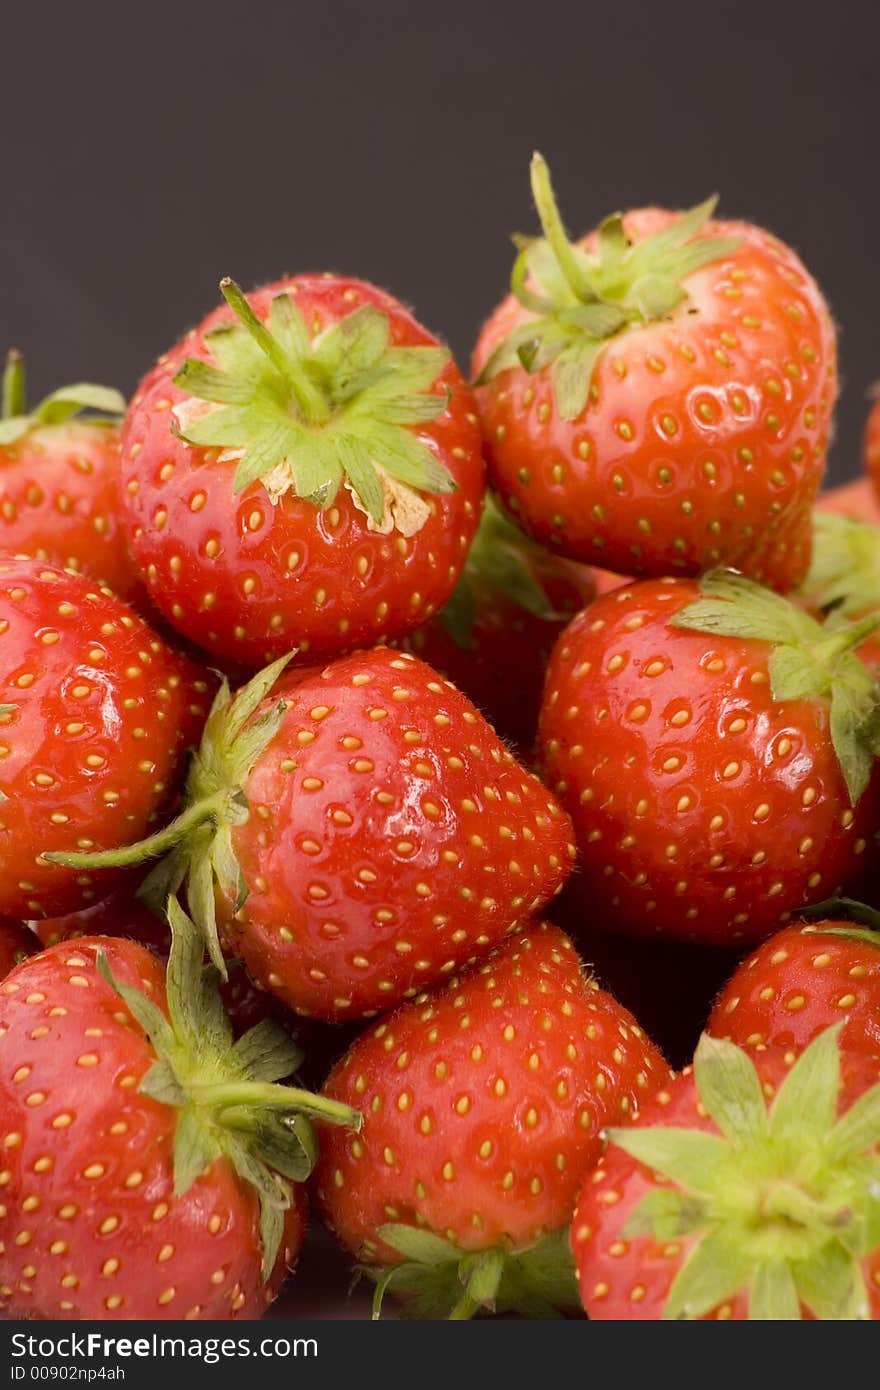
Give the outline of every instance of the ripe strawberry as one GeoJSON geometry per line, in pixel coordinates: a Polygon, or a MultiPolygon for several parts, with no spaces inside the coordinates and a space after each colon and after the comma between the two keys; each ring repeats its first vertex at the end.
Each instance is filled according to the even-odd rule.
{"type": "Polygon", "coordinates": [[[28,413],[25,403],[24,370],[21,354],[13,350],[8,354],[2,385],[2,417],[0,421],[0,549],[72,569],[87,571],[127,600],[140,596],[143,590],[127,548],[119,518],[119,418],[126,408],[124,398],[115,390],[85,383],[55,390],[28,413]],[[82,410],[102,413],[81,416],[82,410]]]}
{"type": "Polygon", "coordinates": [[[577,1305],[563,1238],[583,1174],[598,1158],[602,1126],[629,1113],[670,1075],[660,1055],[625,1009],[585,974],[567,936],[544,922],[520,931],[461,977],[406,1004],[359,1038],[329,1077],[323,1094],[364,1112],[364,1128],[352,1143],[323,1133],[316,1175],[317,1198],[326,1220],[349,1251],[368,1266],[378,1281],[377,1304],[388,1285],[411,1301],[409,1311],[420,1316],[469,1317],[480,1310],[517,1311],[542,1318],[577,1305]]]}
{"type": "Polygon", "coordinates": [[[364,281],[309,274],[262,287],[248,299],[228,280],[220,285],[228,304],[214,312],[158,363],[139,388],[125,422],[123,442],[124,505],[129,539],[154,601],[178,631],[222,658],[254,668],[296,647],[316,660],[410,631],[442,606],[454,588],[478,522],[484,472],[474,399],[447,351],[397,301],[364,281]]]}
{"type": "Polygon", "coordinates": [[[127,605],[86,578],[28,558],[0,559],[0,631],[4,675],[0,684],[0,914],[22,918],[58,915],[95,901],[93,878],[47,862],[43,851],[75,845],[85,850],[116,845],[142,836],[168,800],[182,751],[198,734],[206,714],[208,682],[193,665],[167,647],[127,605]]]}
{"type": "Polygon", "coordinates": [[[711,1035],[730,1039],[741,1047],[777,1047],[802,1049],[818,1034],[845,1016],[841,1042],[848,1050],[880,1057],[880,932],[843,919],[830,918],[805,924],[797,922],[772,937],[739,966],[719,995],[706,1028],[711,1035]]]}
{"type": "Polygon", "coordinates": [[[839,1027],[826,1030],[800,1055],[777,1048],[750,1057],[731,1043],[703,1037],[693,1065],[649,1101],[630,1127],[610,1130],[608,1151],[583,1188],[572,1225],[572,1243],[583,1301],[591,1319],[880,1320],[880,1204],[876,1177],[880,1146],[879,1060],[838,1046],[839,1027]]]}
{"type": "Polygon", "coordinates": [[[634,583],[599,599],[569,626],[551,659],[539,732],[552,784],[572,816],[581,857],[581,879],[595,927],[637,935],[656,935],[729,946],[763,939],[795,910],[859,880],[863,854],[880,825],[880,779],[874,771],[878,693],[871,675],[851,650],[876,622],[823,627],[800,607],[730,572],[716,572],[697,582],[672,579],[634,583]]]}
{"type": "Polygon", "coordinates": [[[243,958],[253,979],[300,1013],[330,1021],[352,1019],[386,1008],[486,951],[523,917],[538,911],[562,885],[575,854],[569,821],[540,782],[517,763],[464,695],[410,655],[379,648],[279,680],[283,659],[256,676],[232,701],[227,686],[218,695],[189,776],[186,806],[177,821],[133,849],[97,855],[62,854],[59,861],[84,870],[131,863],[171,851],[150,878],[160,901],[186,879],[188,902],[220,969],[215,910],[228,946],[243,958]]]}
{"type": "MultiPolygon", "coordinates": [[[[320,1084],[332,1063],[344,1050],[347,1040],[344,1030],[320,1025],[294,1015],[271,994],[255,985],[240,960],[228,961],[228,978],[220,982],[219,993],[235,1037],[240,1037],[265,1019],[271,1019],[284,1028],[304,1053],[303,1076],[307,1076],[310,1084],[320,1084]]],[[[171,928],[165,916],[159,916],[126,887],[90,907],[64,917],[30,923],[33,950],[84,937],[127,938],[149,949],[165,962],[171,949],[171,928]]]]}
{"type": "Polygon", "coordinates": [[[0,979],[4,978],[21,961],[40,950],[40,943],[36,936],[24,926],[15,922],[0,920],[0,979]]]}
{"type": "Polygon", "coordinates": [[[484,713],[501,736],[527,752],[533,748],[545,671],[553,645],[568,620],[594,597],[596,588],[592,570],[552,554],[528,540],[487,497],[477,536],[454,594],[440,613],[406,639],[406,647],[454,682],[484,713]]]}
{"type": "Polygon", "coordinates": [[[869,478],[860,478],[820,494],[816,504],[819,511],[824,512],[837,513],[876,525],[880,524],[880,501],[869,478]]]}
{"type": "Polygon", "coordinates": [[[557,210],[545,161],[537,154],[532,161],[532,189],[545,236],[522,241],[508,296],[484,326],[473,357],[491,482],[526,531],[563,554],[635,576],[690,575],[726,564],[783,590],[801,581],[810,557],[810,510],[823,470],[836,384],[834,329],[822,294],[794,252],[748,222],[711,222],[714,199],[680,216],[653,207],[611,217],[579,244],[569,243],[557,210]]]}
{"type": "Polygon", "coordinates": [[[202,945],[197,933],[171,902],[175,939],[167,981],[155,955],[130,942],[95,937],[57,945],[17,967],[0,988],[0,1122],[4,1234],[0,1264],[0,1301],[7,1317],[80,1319],[254,1318],[267,1306],[299,1248],[305,1227],[305,1204],[292,1184],[305,1179],[315,1158],[315,1143],[307,1115],[350,1124],[358,1118],[345,1108],[276,1083],[296,1067],[297,1054],[289,1039],[265,1023],[235,1044],[210,976],[202,973],[202,945]]]}

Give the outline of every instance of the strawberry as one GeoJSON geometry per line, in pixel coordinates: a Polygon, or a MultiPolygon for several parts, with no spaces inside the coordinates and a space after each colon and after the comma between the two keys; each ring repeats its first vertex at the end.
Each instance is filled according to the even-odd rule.
{"type": "Polygon", "coordinates": [[[783,590],[801,581],[809,561],[810,509],[822,474],[836,389],[835,332],[820,290],[793,251],[748,222],[713,222],[714,199],[679,216],[653,207],[611,217],[576,245],[569,242],[557,211],[546,163],[538,154],[532,161],[532,188],[544,236],[521,241],[508,296],[482,329],[473,360],[491,482],[525,531],[562,554],[635,576],[691,575],[726,564],[783,590]]]}
{"type": "MultiPolygon", "coordinates": [[[[347,1040],[345,1029],[325,1027],[294,1015],[271,994],[255,985],[239,960],[228,961],[228,978],[220,982],[219,993],[235,1037],[240,1037],[265,1019],[272,1019],[294,1039],[304,1054],[302,1073],[313,1084],[322,1081],[333,1061],[344,1051],[347,1040]]],[[[128,889],[123,889],[94,905],[61,918],[30,922],[33,932],[25,932],[33,941],[33,950],[86,937],[126,938],[148,948],[162,960],[167,960],[171,946],[171,929],[165,915],[158,915],[128,889]]]]}
{"type": "Polygon", "coordinates": [[[718,997],[706,1028],[712,1036],[728,1038],[742,1047],[777,1047],[803,1049],[815,1036],[844,1017],[841,1043],[849,1050],[880,1057],[880,932],[848,920],[832,918],[793,924],[766,941],[736,969],[718,997]]]}
{"type": "Polygon", "coordinates": [[[175,935],[167,979],[155,955],[131,942],[94,937],[57,945],[18,966],[0,987],[0,1119],[4,1237],[0,1261],[0,1300],[7,1316],[70,1319],[254,1318],[264,1310],[298,1251],[305,1228],[305,1204],[294,1186],[308,1175],[316,1150],[308,1115],[355,1124],[353,1111],[275,1082],[292,1072],[298,1057],[289,1039],[265,1023],[235,1043],[213,985],[213,972],[202,973],[202,941],[172,900],[169,908],[175,935]]]}
{"type": "Polygon", "coordinates": [[[837,513],[876,525],[880,524],[880,501],[869,478],[860,478],[820,494],[816,504],[819,511],[837,513]]]}
{"type": "Polygon", "coordinates": [[[13,921],[0,920],[0,979],[4,978],[21,961],[40,950],[40,942],[36,936],[24,926],[13,921]]]}
{"type": "Polygon", "coordinates": [[[83,383],[55,390],[28,413],[25,402],[24,364],[21,356],[15,349],[8,354],[2,384],[2,417],[0,421],[0,548],[79,571],[84,569],[126,599],[138,598],[143,590],[127,548],[119,517],[119,419],[126,408],[124,399],[116,390],[83,383]]]}
{"type": "Polygon", "coordinates": [[[319,1208],[343,1244],[377,1279],[377,1307],[387,1286],[400,1292],[415,1316],[469,1317],[480,1311],[518,1311],[544,1318],[577,1305],[563,1237],[584,1172],[598,1159],[602,1126],[627,1114],[670,1075],[657,1049],[647,1040],[630,1014],[585,974],[569,939],[554,926],[540,922],[520,931],[460,977],[408,1003],[359,1038],[330,1075],[323,1094],[364,1112],[363,1130],[349,1143],[330,1130],[323,1136],[315,1178],[319,1208]]]}
{"type": "Polygon", "coordinates": [[[546,665],[554,643],[569,619],[594,597],[596,586],[591,569],[553,555],[527,539],[487,497],[477,536],[454,594],[439,614],[405,640],[406,647],[454,682],[484,712],[499,735],[528,752],[534,744],[546,665]]]}
{"type": "Polygon", "coordinates": [[[53,855],[68,866],[88,870],[140,862],[150,855],[168,854],[151,876],[151,890],[160,900],[186,880],[188,901],[218,968],[222,969],[215,912],[228,946],[243,958],[254,980],[298,1012],[329,1021],[352,1019],[384,1009],[486,951],[524,916],[538,911],[562,885],[575,853],[568,819],[541,783],[516,762],[466,697],[411,655],[378,649],[280,679],[284,658],[256,677],[232,699],[225,685],[217,698],[191,769],[181,817],[140,845],[114,853],[53,855]]]}
{"type": "Polygon", "coordinates": [[[591,1319],[877,1320],[880,1316],[880,1200],[876,1178],[880,1153],[880,1063],[861,1052],[838,1048],[839,1026],[828,1029],[799,1054],[776,1048],[750,1056],[729,1042],[703,1036],[694,1063],[663,1092],[657,1092],[630,1126],[609,1130],[607,1153],[583,1186],[570,1236],[584,1304],[591,1319]]]}
{"type": "Polygon", "coordinates": [[[198,734],[207,711],[208,682],[196,668],[165,645],[126,604],[87,578],[28,558],[0,559],[0,632],[3,654],[3,678],[0,687],[0,914],[22,918],[56,916],[96,900],[92,878],[46,861],[42,852],[74,845],[84,849],[113,846],[142,836],[168,800],[182,751],[198,734]]]}
{"type": "Polygon", "coordinates": [[[574,822],[591,922],[599,929],[733,946],[768,936],[795,910],[860,879],[865,849],[880,826],[880,778],[875,772],[877,685],[852,650],[878,621],[823,626],[797,605],[730,572],[718,571],[701,580],[640,581],[600,598],[574,621],[560,639],[550,664],[539,732],[550,779],[574,822]]]}
{"type": "Polygon", "coordinates": [[[305,275],[263,287],[247,299],[231,281],[221,282],[226,303],[160,360],[133,398],[123,433],[124,508],[130,544],[155,602],[177,630],[218,656],[253,669],[295,647],[318,660],[386,638],[398,637],[423,622],[445,603],[455,585],[478,522],[484,471],[473,396],[446,350],[394,298],[363,282],[333,275],[305,275]]]}

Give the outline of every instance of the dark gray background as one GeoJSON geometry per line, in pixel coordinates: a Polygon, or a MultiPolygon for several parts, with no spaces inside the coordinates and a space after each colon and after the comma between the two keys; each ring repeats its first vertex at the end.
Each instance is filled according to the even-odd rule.
{"type": "Polygon", "coordinates": [[[466,360],[477,326],[505,288],[511,230],[534,228],[527,183],[527,158],[537,145],[550,159],[569,227],[578,232],[614,208],[654,201],[682,207],[720,189],[725,212],[763,222],[796,246],[826,289],[840,326],[844,389],[832,470],[838,480],[856,472],[868,384],[880,373],[878,293],[880,94],[877,78],[880,25],[876,4],[709,0],[451,3],[252,1],[53,3],[33,0],[6,9],[2,31],[2,339],[27,351],[35,390],[84,376],[131,388],[153,357],[215,302],[218,277],[230,272],[248,286],[286,271],[332,267],[373,279],[397,293],[466,360]]]}

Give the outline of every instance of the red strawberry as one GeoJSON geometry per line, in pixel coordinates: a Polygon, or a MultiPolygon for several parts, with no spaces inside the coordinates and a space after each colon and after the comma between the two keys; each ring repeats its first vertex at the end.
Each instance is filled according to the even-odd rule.
{"type": "Polygon", "coordinates": [[[479,529],[455,593],[440,613],[408,638],[405,646],[453,681],[484,712],[499,735],[529,752],[534,744],[546,665],[553,645],[568,620],[595,596],[596,586],[591,569],[550,554],[527,539],[487,497],[479,529]]]}
{"type": "Polygon", "coordinates": [[[0,979],[4,978],[21,961],[40,950],[40,942],[36,936],[24,926],[15,922],[0,920],[0,979]]]}
{"type": "Polygon", "coordinates": [[[880,1320],[880,1206],[876,1178],[880,1146],[880,1062],[857,1051],[837,1049],[839,1027],[826,1030],[802,1054],[775,1049],[750,1057],[731,1043],[704,1037],[691,1067],[649,1101],[630,1127],[610,1130],[608,1151],[583,1188],[574,1218],[571,1237],[583,1301],[591,1319],[880,1320]]]}
{"type": "Polygon", "coordinates": [[[869,478],[860,478],[849,483],[820,494],[817,500],[817,508],[823,512],[837,513],[876,525],[880,524],[880,501],[869,478]]]}
{"type": "Polygon", "coordinates": [[[23,360],[17,351],[8,353],[2,388],[2,417],[0,421],[0,548],[10,553],[27,554],[46,562],[90,573],[125,598],[138,597],[143,589],[130,557],[119,520],[119,418],[125,409],[125,400],[116,390],[81,383],[54,391],[30,412],[26,411],[23,360]],[[98,411],[102,414],[81,416],[83,410],[98,411]]]}
{"type": "Polygon", "coordinates": [[[803,1048],[824,1029],[845,1018],[841,1041],[848,1050],[880,1057],[880,933],[847,920],[831,918],[806,924],[797,922],[772,937],[736,969],[718,997],[706,1028],[711,1035],[730,1039],[739,1046],[803,1048]]]}
{"type": "Polygon", "coordinates": [[[167,983],[156,956],[131,942],[95,937],[57,945],[17,967],[0,988],[0,1126],[4,1235],[0,1264],[0,1300],[8,1318],[82,1319],[252,1318],[260,1315],[298,1251],[305,1227],[305,1205],[292,1183],[304,1180],[316,1155],[308,1113],[351,1124],[357,1116],[316,1096],[272,1083],[290,1074],[297,1060],[290,1040],[265,1023],[233,1046],[231,1031],[209,978],[201,973],[201,939],[172,902],[175,942],[167,983]]]}
{"type": "Polygon", "coordinates": [[[599,929],[733,946],[766,937],[794,911],[861,877],[864,851],[880,825],[880,778],[874,772],[877,685],[852,650],[872,623],[823,627],[802,608],[730,572],[714,572],[699,584],[689,580],[641,581],[600,598],[568,627],[551,660],[541,718],[542,747],[552,782],[574,821],[581,859],[580,878],[593,923],[599,929]]]}
{"type": "Polygon", "coordinates": [[[249,302],[229,280],[220,286],[234,314],[223,305],[161,359],[142,384],[130,407],[123,438],[124,501],[130,543],[156,603],[178,631],[222,658],[255,667],[294,648],[318,659],[412,630],[443,605],[455,586],[478,521],[484,473],[473,397],[447,351],[393,298],[367,283],[337,276],[307,275],[257,289],[249,302]]]}
{"type": "MultiPolygon", "coordinates": [[[[236,1039],[266,1019],[272,1019],[293,1037],[305,1056],[300,1072],[313,1084],[320,1084],[332,1064],[345,1048],[348,1038],[345,1029],[326,1027],[295,1016],[273,995],[254,985],[241,961],[228,962],[228,978],[220,983],[219,992],[236,1039]]],[[[83,937],[123,937],[146,947],[164,961],[171,949],[171,928],[165,916],[160,916],[133,894],[130,888],[121,890],[91,907],[61,918],[31,922],[32,932],[24,932],[34,940],[32,950],[83,937]]]]}
{"type": "Polygon", "coordinates": [[[318,1199],[326,1220],[351,1253],[370,1267],[378,1281],[378,1299],[388,1284],[412,1301],[409,1311],[421,1316],[469,1317],[480,1310],[517,1311],[540,1317],[573,1306],[570,1264],[562,1240],[583,1174],[598,1158],[602,1126],[629,1113],[670,1075],[661,1057],[627,1011],[585,974],[567,936],[545,922],[521,931],[461,977],[406,1004],[358,1039],[327,1080],[325,1095],[364,1112],[364,1128],[351,1143],[330,1132],[323,1135],[316,1177],[318,1199]]]}
{"type": "Polygon", "coordinates": [[[228,687],[217,697],[189,777],[186,807],[176,822],[130,851],[97,855],[62,854],[64,864],[89,869],[140,861],[150,854],[170,853],[153,875],[153,891],[161,898],[186,878],[189,907],[203,929],[216,964],[222,968],[214,919],[216,907],[226,941],[258,982],[298,1012],[331,1021],[351,1019],[388,1007],[486,951],[523,917],[540,909],[562,885],[575,853],[567,817],[539,781],[518,764],[467,699],[411,655],[378,649],[278,680],[283,660],[256,677],[230,702],[228,687]]]}
{"type": "Polygon", "coordinates": [[[524,241],[512,275],[512,293],[495,311],[481,333],[473,358],[491,481],[525,530],[560,553],[630,575],[693,574],[727,564],[783,590],[800,581],[809,562],[811,505],[822,474],[836,387],[834,329],[821,292],[793,251],[748,222],[711,222],[714,199],[680,216],[654,208],[613,216],[577,245],[568,241],[556,208],[546,164],[538,154],[532,162],[532,189],[545,236],[524,241]]]}
{"type": "Polygon", "coordinates": [[[868,416],[865,429],[863,447],[863,461],[865,470],[873,486],[875,506],[880,495],[880,393],[876,392],[868,416]]]}
{"type": "Polygon", "coordinates": [[[24,558],[0,560],[0,630],[4,673],[0,685],[0,913],[20,918],[57,915],[93,902],[96,894],[90,874],[76,874],[43,858],[43,851],[76,846],[84,850],[118,845],[142,836],[169,799],[181,753],[197,737],[207,710],[208,682],[194,666],[167,647],[127,605],[85,577],[24,558]]]}

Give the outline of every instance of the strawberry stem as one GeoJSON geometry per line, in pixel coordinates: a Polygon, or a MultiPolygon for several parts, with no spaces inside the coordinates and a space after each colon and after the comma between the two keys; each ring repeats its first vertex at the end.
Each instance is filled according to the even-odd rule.
{"type": "Polygon", "coordinates": [[[821,665],[829,669],[837,658],[861,645],[866,639],[880,627],[880,612],[875,612],[836,631],[826,634],[821,641],[810,644],[813,657],[821,665]]]}
{"type": "Polygon", "coordinates": [[[25,415],[25,371],[23,357],[18,349],[12,347],[7,354],[2,380],[2,416],[3,420],[25,415]]]}
{"type": "Polygon", "coordinates": [[[573,247],[567,235],[559,213],[552,186],[549,168],[544,158],[538,151],[532,157],[530,168],[531,188],[544,235],[554,254],[564,278],[577,299],[587,302],[595,300],[597,296],[587,277],[582,270],[573,247]]]}
{"type": "Polygon", "coordinates": [[[310,424],[320,423],[329,416],[328,405],[323,393],[310,381],[306,372],[298,369],[297,364],[253,311],[244,293],[234,280],[227,276],[220,281],[220,288],[224,298],[258,346],[272,364],[293,393],[298,407],[306,422],[310,424]]]}
{"type": "Polygon", "coordinates": [[[84,852],[46,852],[43,857],[47,861],[78,869],[95,869],[137,866],[150,859],[161,857],[184,840],[198,827],[208,821],[217,820],[230,802],[228,793],[218,793],[188,806],[180,815],[160,830],[138,842],[106,851],[84,852]]]}
{"type": "Polygon", "coordinates": [[[290,1087],[267,1083],[234,1081],[224,1083],[206,1084],[192,1083],[189,1088],[194,1099],[222,1113],[228,1109],[240,1106],[252,1106],[285,1112],[295,1110],[327,1123],[361,1129],[362,1117],[347,1105],[332,1100],[322,1095],[290,1087]]]}

